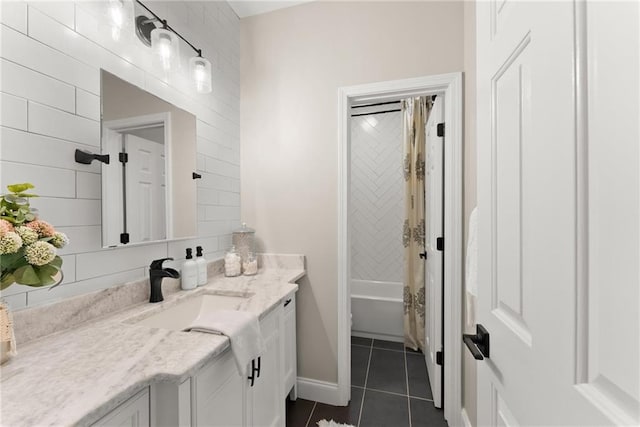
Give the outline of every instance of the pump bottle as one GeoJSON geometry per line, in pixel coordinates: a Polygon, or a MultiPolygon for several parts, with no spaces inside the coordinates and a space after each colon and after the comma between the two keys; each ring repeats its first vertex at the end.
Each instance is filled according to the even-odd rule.
{"type": "Polygon", "coordinates": [[[203,256],[203,250],[201,246],[196,246],[196,260],[198,280],[197,281],[198,286],[202,286],[207,284],[208,280],[207,273],[207,264],[206,260],[203,256]]]}
{"type": "Polygon", "coordinates": [[[192,252],[192,248],[186,248],[186,259],[182,266],[181,277],[181,288],[184,290],[188,290],[195,289],[198,283],[197,268],[197,264],[193,259],[192,252]]]}

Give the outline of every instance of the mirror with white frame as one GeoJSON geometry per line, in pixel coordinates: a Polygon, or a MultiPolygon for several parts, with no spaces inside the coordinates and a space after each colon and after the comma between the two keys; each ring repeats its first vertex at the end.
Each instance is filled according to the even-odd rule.
{"type": "Polygon", "coordinates": [[[196,236],[196,185],[193,174],[196,169],[196,120],[195,116],[101,69],[101,110],[102,154],[108,154],[111,162],[102,165],[102,242],[104,247],[110,247],[191,237],[196,236]]]}

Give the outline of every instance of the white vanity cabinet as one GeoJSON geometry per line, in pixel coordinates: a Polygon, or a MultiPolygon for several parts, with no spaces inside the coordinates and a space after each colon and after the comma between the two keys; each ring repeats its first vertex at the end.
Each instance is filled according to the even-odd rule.
{"type": "MultiPolygon", "coordinates": [[[[261,332],[265,340],[266,352],[260,357],[259,372],[257,363],[252,386],[250,379],[239,375],[231,350],[226,351],[181,384],[169,383],[158,383],[151,386],[151,425],[158,426],[255,427],[279,427],[285,424],[285,396],[286,398],[284,367],[296,362],[286,361],[285,355],[292,356],[285,350],[286,334],[285,310],[294,302],[284,307],[284,303],[275,308],[260,321],[261,332]]],[[[295,340],[295,323],[292,335],[295,340]]],[[[251,365],[248,374],[251,376],[251,365]]],[[[284,301],[291,299],[289,295],[284,301]]]]}
{"type": "Polygon", "coordinates": [[[149,388],[145,389],[133,396],[92,425],[95,427],[150,427],[150,407],[149,388]]]}
{"type": "Polygon", "coordinates": [[[284,311],[283,322],[282,350],[284,355],[283,378],[284,376],[284,395],[290,397],[292,401],[297,399],[297,361],[296,338],[296,297],[295,293],[291,293],[285,299],[283,306],[284,311]]]}

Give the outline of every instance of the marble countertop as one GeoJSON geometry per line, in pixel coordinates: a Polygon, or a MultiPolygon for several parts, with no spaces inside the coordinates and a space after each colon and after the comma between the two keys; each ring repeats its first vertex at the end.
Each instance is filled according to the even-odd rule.
{"type": "Polygon", "coordinates": [[[2,366],[0,384],[0,424],[9,426],[90,425],[137,392],[155,382],[167,381],[181,382],[224,351],[229,345],[228,338],[216,335],[180,332],[137,325],[130,320],[143,318],[170,307],[187,298],[206,293],[254,294],[240,309],[253,312],[262,317],[299,288],[294,282],[305,275],[303,256],[298,266],[264,265],[256,276],[244,276],[229,278],[219,275],[211,278],[208,284],[191,291],[178,291],[165,295],[165,302],[154,304],[142,302],[125,307],[114,307],[113,312],[75,327],[48,335],[29,342],[18,348],[18,356],[2,366]]]}

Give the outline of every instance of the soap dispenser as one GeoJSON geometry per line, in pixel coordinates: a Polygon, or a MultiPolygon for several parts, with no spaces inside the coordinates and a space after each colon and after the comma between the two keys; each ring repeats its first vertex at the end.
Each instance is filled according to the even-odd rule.
{"type": "Polygon", "coordinates": [[[181,277],[182,277],[181,284],[181,288],[184,290],[190,290],[196,288],[198,284],[197,264],[193,259],[192,252],[192,248],[186,248],[186,259],[182,266],[181,277]]]}
{"type": "Polygon", "coordinates": [[[203,256],[202,250],[203,250],[201,246],[196,246],[196,260],[198,280],[197,282],[198,286],[206,285],[208,281],[207,274],[207,264],[206,260],[203,256]]]}

